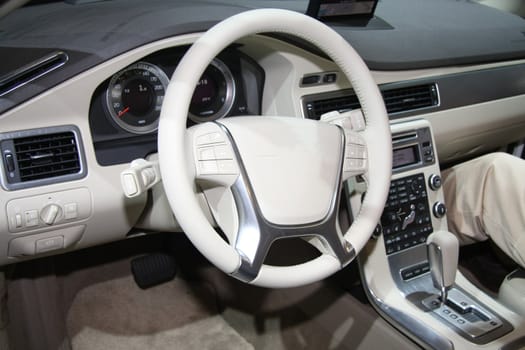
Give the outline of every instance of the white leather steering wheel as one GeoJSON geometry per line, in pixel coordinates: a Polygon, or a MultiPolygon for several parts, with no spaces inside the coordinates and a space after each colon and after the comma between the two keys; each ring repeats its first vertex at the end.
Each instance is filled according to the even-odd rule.
{"type": "Polygon", "coordinates": [[[367,67],[351,46],[334,31],[317,20],[295,12],[273,9],[259,9],[235,15],[214,26],[195,42],[178,65],[166,92],[159,125],[158,140],[159,161],[164,186],[169,202],[179,224],[198,250],[220,269],[248,283],[268,287],[293,287],[321,280],[347,265],[365,245],[380,218],[389,188],[392,159],[392,150],[389,123],[382,97],[367,67]],[[286,33],[310,42],[327,54],[348,78],[361,104],[361,109],[340,115],[334,112],[333,123],[312,121],[297,117],[236,117],[205,123],[186,129],[186,121],[194,88],[209,63],[227,46],[245,36],[269,32],[286,33]],[[290,237],[313,238],[322,255],[303,264],[281,267],[265,265],[264,259],[271,244],[276,240],[290,237]],[[337,218],[342,182],[354,175],[361,175],[367,182],[367,192],[358,215],[346,233],[341,232],[337,218]],[[213,213],[219,217],[230,210],[236,213],[232,220],[226,220],[228,242],[219,236],[205,214],[196,195],[204,191],[213,213]]]}

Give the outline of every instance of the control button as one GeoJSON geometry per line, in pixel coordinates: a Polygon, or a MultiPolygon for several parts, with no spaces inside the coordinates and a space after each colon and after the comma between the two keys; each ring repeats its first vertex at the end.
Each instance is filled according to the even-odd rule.
{"type": "Polygon", "coordinates": [[[54,224],[59,214],[61,209],[58,205],[54,204],[49,204],[42,209],[40,214],[40,218],[45,224],[50,225],[54,224]]]}
{"type": "Polygon", "coordinates": [[[411,184],[410,188],[413,194],[418,195],[423,189],[423,185],[420,183],[416,181],[411,184]]]}
{"type": "Polygon", "coordinates": [[[396,212],[389,212],[386,214],[386,218],[388,222],[393,223],[398,221],[399,219],[399,218],[396,212]]]}
{"type": "Polygon", "coordinates": [[[442,218],[445,216],[446,212],[446,206],[441,202],[436,202],[433,207],[433,213],[436,218],[442,218]]]}
{"type": "Polygon", "coordinates": [[[237,169],[234,161],[232,160],[218,160],[217,163],[218,173],[221,174],[235,174],[237,173],[237,169]]]}
{"type": "Polygon", "coordinates": [[[445,309],[444,308],[443,313],[448,314],[450,314],[450,310],[449,309],[445,309]]]}
{"type": "Polygon", "coordinates": [[[218,146],[215,146],[214,149],[215,159],[220,160],[224,160],[233,159],[233,155],[230,149],[227,145],[222,145],[218,146]]]}
{"type": "Polygon", "coordinates": [[[365,145],[365,143],[364,141],[358,134],[354,133],[345,133],[346,138],[347,140],[347,144],[364,145],[365,145]]]}
{"type": "Polygon", "coordinates": [[[15,227],[17,228],[21,228],[23,225],[22,219],[22,215],[18,213],[16,214],[15,215],[15,227]]]}
{"type": "Polygon", "coordinates": [[[364,117],[362,113],[361,109],[356,109],[352,111],[351,111],[349,116],[351,121],[352,129],[355,131],[360,131],[364,130],[366,126],[364,117]]]}
{"type": "Polygon", "coordinates": [[[9,172],[13,172],[15,169],[14,157],[13,156],[11,153],[6,153],[4,157],[5,157],[5,161],[7,170],[9,172]]]}
{"type": "Polygon", "coordinates": [[[337,75],[334,73],[328,73],[330,74],[325,74],[323,77],[323,83],[335,83],[336,79],[337,79],[337,75]]]}
{"type": "Polygon", "coordinates": [[[58,237],[54,237],[43,239],[37,240],[36,243],[36,253],[41,253],[54,250],[61,249],[64,247],[64,237],[62,236],[56,236],[58,237]]]}
{"type": "Polygon", "coordinates": [[[25,211],[25,222],[27,227],[29,227],[38,226],[39,222],[38,213],[38,211],[36,210],[25,211]]]}
{"type": "Polygon", "coordinates": [[[465,324],[465,320],[461,319],[457,319],[457,322],[460,324],[465,324]]]}
{"type": "Polygon", "coordinates": [[[215,152],[213,147],[206,147],[202,148],[199,148],[198,151],[198,160],[204,161],[207,160],[214,160],[216,159],[215,152]]]}
{"type": "Polygon", "coordinates": [[[78,207],[77,203],[69,203],[64,205],[64,217],[66,220],[75,219],[78,217],[78,207]]]}
{"type": "Polygon", "coordinates": [[[450,318],[455,319],[457,319],[459,317],[455,314],[450,314],[450,318]]]}
{"type": "Polygon", "coordinates": [[[406,280],[414,277],[414,272],[411,270],[405,270],[401,272],[403,280],[406,280]]]}
{"type": "Polygon", "coordinates": [[[393,207],[397,207],[399,205],[399,201],[397,200],[392,200],[389,202],[389,206],[393,207]]]}
{"type": "Polygon", "coordinates": [[[128,196],[133,196],[138,193],[138,186],[133,175],[129,173],[123,174],[122,180],[122,182],[125,193],[128,196]]]}
{"type": "Polygon", "coordinates": [[[361,171],[365,170],[365,160],[363,159],[346,159],[344,163],[344,171],[361,171]]]}
{"type": "Polygon", "coordinates": [[[200,161],[198,162],[199,168],[199,174],[202,175],[211,175],[218,174],[218,168],[217,161],[211,160],[209,161],[200,161]]]}
{"type": "Polygon", "coordinates": [[[346,153],[345,157],[350,158],[355,158],[362,159],[366,158],[366,149],[364,146],[352,144],[349,144],[346,148],[346,153]]]}
{"type": "Polygon", "coordinates": [[[312,76],[307,76],[302,78],[302,80],[301,84],[304,85],[312,85],[317,84],[319,83],[321,79],[320,75],[310,75],[312,76]]]}
{"type": "Polygon", "coordinates": [[[224,142],[224,139],[220,132],[213,132],[212,133],[208,133],[197,137],[197,143],[199,146],[208,144],[219,143],[224,142]]]}
{"type": "Polygon", "coordinates": [[[440,176],[436,174],[432,174],[429,178],[428,184],[429,182],[429,186],[433,191],[437,191],[442,185],[442,181],[440,176]]]}

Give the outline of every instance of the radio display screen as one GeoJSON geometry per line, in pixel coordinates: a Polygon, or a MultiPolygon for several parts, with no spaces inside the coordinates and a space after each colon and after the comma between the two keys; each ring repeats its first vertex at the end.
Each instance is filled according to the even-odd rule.
{"type": "Polygon", "coordinates": [[[412,145],[404,148],[394,149],[393,154],[393,169],[419,163],[419,158],[418,149],[417,145],[412,145]]]}

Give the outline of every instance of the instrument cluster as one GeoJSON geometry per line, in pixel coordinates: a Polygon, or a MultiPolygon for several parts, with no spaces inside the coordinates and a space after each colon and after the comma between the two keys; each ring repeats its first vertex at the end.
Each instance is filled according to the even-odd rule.
{"type": "MultiPolygon", "coordinates": [[[[110,165],[122,163],[156,152],[156,133],[163,101],[170,78],[188,47],[166,49],[148,56],[115,73],[98,87],[92,99],[89,120],[98,162],[102,165],[110,165]]],[[[264,74],[258,65],[236,47],[231,47],[219,54],[210,64],[198,81],[188,110],[188,126],[195,124],[237,115],[259,115],[264,74]]]]}

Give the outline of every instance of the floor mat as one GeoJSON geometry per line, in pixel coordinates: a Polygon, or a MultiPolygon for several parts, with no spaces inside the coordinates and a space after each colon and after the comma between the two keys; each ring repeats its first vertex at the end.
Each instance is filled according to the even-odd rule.
{"type": "Polygon", "coordinates": [[[237,333],[218,313],[214,301],[214,295],[205,288],[187,283],[180,279],[145,290],[138,288],[130,276],[93,285],[80,291],[77,295],[69,311],[67,320],[68,330],[72,342],[73,350],[120,349],[235,349],[253,349],[253,346],[237,333]]]}
{"type": "Polygon", "coordinates": [[[486,293],[494,297],[497,297],[500,286],[506,275],[516,269],[517,265],[507,257],[490,241],[487,241],[461,247],[459,259],[459,269],[471,282],[486,293]]]}

